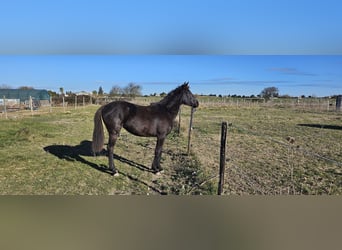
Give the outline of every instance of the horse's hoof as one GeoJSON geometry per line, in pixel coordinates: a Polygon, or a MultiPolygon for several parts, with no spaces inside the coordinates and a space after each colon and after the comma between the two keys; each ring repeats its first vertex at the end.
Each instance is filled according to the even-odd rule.
{"type": "Polygon", "coordinates": [[[164,170],[159,170],[157,171],[153,172],[158,176],[164,173],[164,170]]]}
{"type": "Polygon", "coordinates": [[[114,172],[113,172],[110,174],[114,177],[120,176],[118,175],[120,174],[116,171],[114,172]]]}

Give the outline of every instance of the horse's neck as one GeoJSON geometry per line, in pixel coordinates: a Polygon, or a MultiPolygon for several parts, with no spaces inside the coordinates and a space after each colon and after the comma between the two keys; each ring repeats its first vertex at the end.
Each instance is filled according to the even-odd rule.
{"type": "Polygon", "coordinates": [[[175,119],[179,111],[181,104],[181,102],[179,101],[171,100],[173,101],[165,102],[161,101],[161,102],[155,104],[158,104],[162,106],[165,111],[166,109],[166,111],[172,119],[175,119]]]}
{"type": "Polygon", "coordinates": [[[173,120],[176,117],[179,111],[179,109],[181,105],[181,97],[180,95],[176,96],[172,96],[168,95],[157,104],[159,104],[163,106],[166,110],[166,111],[170,116],[173,120]]]}
{"type": "Polygon", "coordinates": [[[174,120],[178,113],[181,105],[181,103],[176,103],[171,105],[170,105],[168,109],[167,107],[168,112],[172,118],[172,120],[174,120]]]}

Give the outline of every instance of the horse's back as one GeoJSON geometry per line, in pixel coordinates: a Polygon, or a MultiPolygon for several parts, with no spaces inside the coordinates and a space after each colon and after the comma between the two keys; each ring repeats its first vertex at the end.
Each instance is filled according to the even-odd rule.
{"type": "Polygon", "coordinates": [[[102,109],[102,118],[106,126],[107,126],[113,123],[117,123],[122,124],[123,121],[126,120],[132,110],[134,110],[134,104],[124,101],[115,101],[105,105],[102,109]]]}

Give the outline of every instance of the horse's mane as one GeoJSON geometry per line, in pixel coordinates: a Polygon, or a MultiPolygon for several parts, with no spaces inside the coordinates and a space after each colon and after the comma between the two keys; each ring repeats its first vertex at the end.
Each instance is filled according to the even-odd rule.
{"type": "Polygon", "coordinates": [[[184,89],[188,88],[188,84],[186,82],[175,89],[171,91],[162,99],[159,102],[151,103],[151,105],[163,105],[167,107],[167,108],[171,107],[175,104],[178,104],[180,101],[181,94],[184,90],[184,89]]]}

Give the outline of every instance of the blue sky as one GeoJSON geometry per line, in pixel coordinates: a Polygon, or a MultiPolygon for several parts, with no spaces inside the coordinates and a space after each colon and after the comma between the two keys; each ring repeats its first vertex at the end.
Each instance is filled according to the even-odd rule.
{"type": "Polygon", "coordinates": [[[100,85],[108,92],[113,84],[124,85],[132,81],[142,85],[144,94],[166,92],[185,81],[189,81],[194,92],[201,94],[258,94],[264,87],[277,86],[282,94],[301,95],[321,95],[341,94],[342,16],[342,0],[204,0],[200,1],[188,0],[161,1],[157,0],[128,0],[124,1],[106,0],[89,1],[85,0],[61,0],[57,1],[41,0],[5,0],[0,2],[0,85],[5,84],[14,87],[25,85],[57,91],[61,86],[66,90],[76,91],[85,90],[97,90],[100,85]]]}
{"type": "Polygon", "coordinates": [[[0,85],[8,85],[14,88],[22,86],[30,86],[58,91],[61,86],[66,91],[87,91],[98,90],[101,85],[106,93],[115,85],[126,86],[130,81],[142,86],[143,94],[168,92],[185,81],[189,81],[193,92],[199,94],[246,95],[259,94],[263,88],[273,86],[278,87],[280,94],[288,94],[293,96],[306,95],[326,96],[342,93],[342,56],[325,55],[317,56],[280,55],[276,56],[264,55],[159,55],[23,55],[8,55],[0,57],[0,85]]]}

